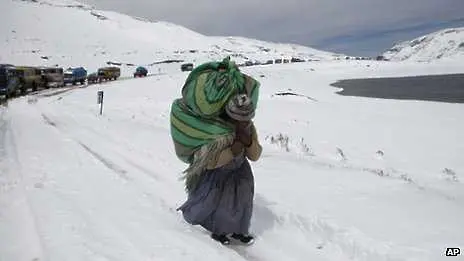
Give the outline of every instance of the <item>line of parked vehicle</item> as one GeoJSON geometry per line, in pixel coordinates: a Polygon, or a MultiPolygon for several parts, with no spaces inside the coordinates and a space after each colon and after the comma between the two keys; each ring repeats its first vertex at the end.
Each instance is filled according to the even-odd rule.
{"type": "MultiPolygon", "coordinates": [[[[8,98],[26,94],[31,90],[36,91],[40,89],[63,87],[68,84],[77,85],[100,83],[104,81],[108,81],[117,80],[121,74],[120,68],[112,64],[108,63],[109,66],[100,68],[94,73],[88,74],[86,69],[83,67],[68,68],[65,70],[59,67],[44,67],[22,66],[17,66],[10,64],[0,64],[0,97],[4,96],[8,98]]],[[[293,58],[290,60],[280,59],[270,60],[265,63],[248,61],[238,66],[246,66],[261,65],[278,63],[301,62],[305,60],[293,58]]],[[[144,66],[138,66],[133,74],[133,78],[142,77],[147,77],[148,71],[144,66]]],[[[181,66],[181,71],[192,71],[194,67],[194,63],[183,63],[181,66]]]]}
{"type": "MultiPolygon", "coordinates": [[[[43,89],[63,87],[69,84],[75,85],[79,84],[83,85],[86,84],[100,83],[104,81],[108,81],[117,80],[121,74],[120,68],[115,66],[101,67],[96,72],[88,74],[86,69],[82,67],[69,68],[65,69],[58,67],[45,67],[23,66],[17,66],[10,64],[0,64],[0,96],[5,96],[6,99],[20,95],[26,94],[30,91],[35,91],[43,89]]],[[[146,68],[140,66],[135,69],[134,77],[143,77],[147,76],[148,72],[146,68]]]]}

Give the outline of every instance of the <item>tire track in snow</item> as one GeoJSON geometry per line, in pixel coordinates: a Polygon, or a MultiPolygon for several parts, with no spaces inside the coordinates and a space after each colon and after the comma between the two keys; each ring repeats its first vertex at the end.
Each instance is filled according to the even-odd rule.
{"type": "MultiPolygon", "coordinates": [[[[127,175],[128,171],[127,171],[113,162],[107,158],[103,157],[102,155],[98,153],[82,142],[75,139],[72,139],[76,142],[86,151],[89,153],[106,167],[116,173],[120,177],[126,180],[130,180],[129,176],[127,175]]],[[[49,118],[49,117],[42,113],[42,119],[43,117],[45,123],[57,129],[61,132],[61,129],[59,129],[56,123],[49,118]]]]}
{"type": "MultiPolygon", "coordinates": [[[[104,235],[97,234],[98,238],[103,242],[110,232],[111,237],[118,239],[113,242],[118,242],[135,253],[142,253],[142,252],[137,245],[137,241],[127,239],[121,229],[116,225],[112,223],[103,222],[104,220],[88,214],[84,206],[75,201],[68,195],[55,191],[57,198],[62,200],[67,199],[67,203],[73,206],[73,210],[78,212],[80,216],[96,229],[103,231],[104,235]]],[[[53,120],[43,113],[41,115],[44,123],[52,127],[64,136],[69,138],[80,146],[89,154],[100,162],[107,168],[116,173],[125,180],[132,180],[127,176],[128,171],[117,165],[111,160],[103,156],[85,143],[80,141],[62,129],[60,123],[53,120]]],[[[96,248],[94,244],[88,243],[90,244],[85,244],[85,248],[100,258],[107,260],[120,260],[116,258],[119,254],[103,253],[96,248]]],[[[141,260],[141,256],[136,259],[141,260]]],[[[135,190],[139,192],[141,190],[135,190]]]]}
{"type": "MultiPolygon", "coordinates": [[[[161,181],[161,180],[158,176],[148,169],[139,164],[132,161],[125,157],[123,157],[126,162],[132,166],[148,176],[148,177],[152,178],[157,181],[161,181]]],[[[121,154],[120,156],[122,156],[121,154]]]]}
{"type": "MultiPolygon", "coordinates": [[[[115,144],[123,144],[127,146],[129,144],[125,143],[124,143],[120,140],[116,140],[110,136],[109,135],[105,135],[102,133],[90,128],[86,128],[85,130],[99,137],[104,138],[100,139],[100,145],[104,144],[104,146],[111,148],[112,152],[117,154],[120,158],[133,167],[145,174],[149,177],[157,181],[166,181],[162,176],[155,171],[151,170],[148,168],[143,166],[143,164],[138,163],[133,160],[134,159],[129,159],[125,154],[120,152],[120,149],[115,149],[115,144]],[[103,140],[107,140],[106,144],[104,143],[101,141],[103,140]]],[[[131,148],[130,147],[126,147],[122,149],[127,152],[127,148],[131,148]]],[[[161,159],[159,159],[161,164],[164,161],[161,159]]]]}
{"type": "Polygon", "coordinates": [[[108,159],[102,156],[98,153],[89,148],[88,146],[81,142],[78,142],[81,146],[95,158],[98,160],[109,169],[113,171],[119,175],[122,178],[126,180],[130,180],[130,179],[127,174],[127,171],[117,165],[108,159]]]}
{"type": "Polygon", "coordinates": [[[0,160],[6,158],[4,157],[6,152],[5,153],[6,127],[6,120],[5,118],[6,108],[0,107],[0,157],[1,155],[0,160]]]}
{"type": "MultiPolygon", "coordinates": [[[[160,175],[139,163],[135,162],[133,159],[129,159],[125,154],[120,152],[120,149],[116,148],[115,147],[116,144],[121,144],[122,141],[120,139],[119,141],[112,138],[108,135],[105,135],[95,130],[90,128],[86,128],[85,130],[93,134],[106,140],[106,143],[102,142],[102,139],[99,139],[100,141],[99,145],[101,146],[102,145],[110,148],[112,152],[112,153],[116,153],[118,157],[119,157],[128,164],[134,168],[148,176],[148,177],[157,181],[165,181],[165,179],[160,175]]],[[[75,139],[76,138],[73,139],[77,142],[80,142],[75,139]]],[[[125,148],[127,152],[127,147],[125,148]]]]}
{"type": "MultiPolygon", "coordinates": [[[[19,204],[21,198],[23,198],[26,209],[18,210],[19,206],[15,206],[15,213],[27,213],[30,220],[30,226],[32,226],[33,233],[33,237],[29,232],[27,238],[28,242],[20,241],[21,245],[26,244],[30,247],[32,242],[30,240],[35,240],[37,243],[33,245],[38,247],[35,251],[31,249],[25,253],[20,253],[23,255],[27,255],[35,252],[36,256],[32,261],[49,260],[48,252],[45,246],[43,232],[40,228],[37,216],[37,212],[31,201],[28,191],[25,186],[26,182],[26,177],[21,168],[21,164],[18,156],[17,147],[15,141],[14,132],[11,126],[11,119],[7,118],[6,110],[2,110],[0,120],[1,124],[0,129],[0,143],[3,149],[0,151],[3,159],[10,159],[9,165],[2,174],[10,175],[6,178],[17,180],[14,187],[18,186],[19,190],[19,195],[14,195],[13,200],[19,204]]],[[[24,227],[28,227],[27,224],[21,224],[22,230],[17,236],[22,236],[24,227]]],[[[9,242],[12,243],[10,238],[9,242]]],[[[16,217],[19,218],[24,219],[21,217],[16,217]]]]}
{"type": "MultiPolygon", "coordinates": [[[[107,167],[115,172],[127,180],[129,179],[128,175],[128,171],[126,170],[107,158],[102,156],[102,154],[91,148],[88,144],[81,141],[70,134],[60,126],[56,122],[52,120],[46,115],[42,112],[42,117],[45,123],[56,128],[59,132],[65,133],[69,136],[76,142],[80,145],[88,152],[101,162],[107,167]]],[[[165,181],[161,176],[152,171],[145,167],[141,164],[135,162],[114,148],[117,143],[119,142],[107,136],[90,128],[85,128],[85,130],[93,134],[103,138],[111,142],[111,150],[124,160],[128,164],[149,177],[157,181],[165,181]]]]}
{"type": "Polygon", "coordinates": [[[46,124],[47,124],[56,128],[57,128],[56,123],[49,119],[45,114],[41,114],[42,117],[46,124]]]}
{"type": "MultiPolygon", "coordinates": [[[[134,179],[129,176],[130,171],[126,169],[133,169],[126,165],[126,168],[121,167],[120,165],[116,164],[114,159],[110,159],[107,157],[102,156],[102,154],[98,152],[92,147],[76,138],[72,134],[67,132],[60,124],[55,121],[51,120],[48,116],[42,113],[42,117],[45,123],[56,128],[60,132],[67,136],[82,147],[86,151],[103,164],[103,165],[117,174],[123,179],[127,181],[133,181],[134,179]]],[[[120,158],[119,161],[123,161],[125,162],[135,169],[137,173],[141,173],[160,184],[165,184],[170,181],[163,178],[159,175],[147,168],[142,165],[135,162],[114,148],[116,141],[112,139],[108,139],[108,142],[111,142],[108,149],[111,150],[114,155],[120,158]]],[[[155,197],[150,193],[146,192],[145,196],[153,198],[156,201],[160,201],[159,204],[169,211],[178,214],[174,207],[172,207],[161,197],[155,197]]],[[[86,128],[85,130],[104,138],[108,138],[108,137],[92,129],[86,128]]]]}
{"type": "Polygon", "coordinates": [[[0,193],[8,191],[10,189],[11,183],[13,181],[9,181],[4,175],[5,175],[7,171],[6,160],[7,159],[6,154],[6,138],[7,126],[5,116],[4,116],[6,112],[6,108],[2,107],[0,107],[0,193]]]}
{"type": "MultiPolygon", "coordinates": [[[[68,194],[59,193],[58,191],[55,191],[57,195],[56,199],[62,199],[60,200],[68,199],[67,203],[72,205],[71,208],[81,214],[83,220],[85,220],[97,230],[103,231],[102,234],[98,233],[96,234],[101,243],[105,242],[106,237],[116,238],[112,240],[112,244],[120,244],[131,251],[135,255],[142,253],[140,246],[138,246],[137,241],[127,239],[124,231],[119,228],[119,226],[113,223],[104,222],[104,219],[89,215],[87,210],[85,209],[85,205],[79,204],[78,200],[69,196],[68,194]]],[[[127,175],[128,171],[117,165],[111,160],[106,157],[104,157],[93,148],[87,144],[78,140],[64,130],[61,124],[51,119],[43,113],[41,113],[42,119],[45,124],[51,126],[53,130],[57,130],[62,135],[79,145],[84,151],[100,162],[107,168],[116,173],[124,179],[127,180],[131,180],[127,175]]],[[[95,244],[90,243],[86,243],[85,248],[100,258],[110,260],[117,260],[118,253],[113,254],[109,252],[105,254],[96,247],[95,244]]],[[[141,260],[143,256],[139,256],[135,259],[141,260]]],[[[136,189],[132,191],[140,192],[141,191],[136,189]]],[[[151,203],[155,206],[156,206],[156,203],[151,203]]]]}

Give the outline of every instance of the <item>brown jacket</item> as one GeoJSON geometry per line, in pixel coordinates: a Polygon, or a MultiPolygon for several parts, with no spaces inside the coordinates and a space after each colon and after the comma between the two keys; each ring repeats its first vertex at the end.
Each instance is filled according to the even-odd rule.
{"type": "Polygon", "coordinates": [[[208,165],[207,164],[207,169],[214,169],[222,166],[230,162],[233,158],[243,152],[247,159],[252,161],[256,161],[260,158],[262,151],[262,147],[259,143],[256,128],[252,124],[252,142],[249,147],[245,147],[245,145],[239,141],[235,141],[231,146],[223,150],[218,157],[216,161],[210,161],[208,165]]]}

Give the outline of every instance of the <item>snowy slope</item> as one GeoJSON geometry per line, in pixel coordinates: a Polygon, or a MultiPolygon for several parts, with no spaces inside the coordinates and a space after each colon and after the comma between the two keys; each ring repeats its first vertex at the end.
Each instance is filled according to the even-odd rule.
{"type": "Polygon", "coordinates": [[[407,60],[424,62],[428,62],[440,59],[449,59],[464,60],[464,28],[449,28],[417,38],[411,41],[406,41],[398,44],[383,54],[384,57],[388,59],[398,61],[407,60]]]}
{"type": "Polygon", "coordinates": [[[264,149],[262,159],[253,164],[256,185],[255,204],[251,230],[258,238],[253,246],[225,248],[212,241],[202,228],[188,226],[175,210],[186,198],[180,176],[186,166],[176,158],[169,132],[169,109],[172,100],[178,97],[186,74],[181,72],[73,89],[53,95],[54,90],[11,100],[7,106],[0,108],[0,249],[0,260],[94,261],[215,260],[384,261],[428,261],[451,260],[443,255],[446,247],[464,247],[463,221],[464,217],[464,144],[463,104],[385,100],[338,96],[329,84],[341,78],[350,78],[452,72],[463,72],[462,65],[422,64],[341,61],[243,68],[249,73],[261,80],[262,86],[256,122],[264,149]],[[97,115],[96,90],[105,90],[105,105],[103,115],[97,115]],[[289,89],[306,97],[278,96],[274,93],[289,89]]]}
{"type": "MultiPolygon", "coordinates": [[[[333,59],[333,54],[302,46],[285,44],[270,43],[238,37],[208,37],[180,26],[165,22],[151,22],[113,12],[99,11],[75,1],[46,0],[30,1],[1,0],[2,12],[0,31],[0,63],[27,64],[40,65],[83,66],[93,70],[104,65],[109,61],[122,63],[148,66],[154,63],[170,59],[199,63],[211,59],[218,59],[230,55],[239,63],[258,60],[262,62],[283,57],[298,57],[304,59],[315,59],[322,60],[333,59]]],[[[130,74],[134,68],[123,68],[123,74],[130,74]]],[[[157,70],[159,65],[149,69],[157,70]]],[[[175,68],[180,68],[176,63],[175,68]]]]}

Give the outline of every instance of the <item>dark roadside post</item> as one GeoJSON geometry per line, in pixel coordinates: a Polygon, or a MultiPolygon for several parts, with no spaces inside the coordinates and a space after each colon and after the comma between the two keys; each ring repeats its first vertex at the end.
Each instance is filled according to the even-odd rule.
{"type": "Polygon", "coordinates": [[[98,106],[99,104],[100,111],[100,115],[102,115],[103,107],[103,102],[104,92],[101,90],[100,89],[97,93],[98,98],[97,101],[98,106]]]}

